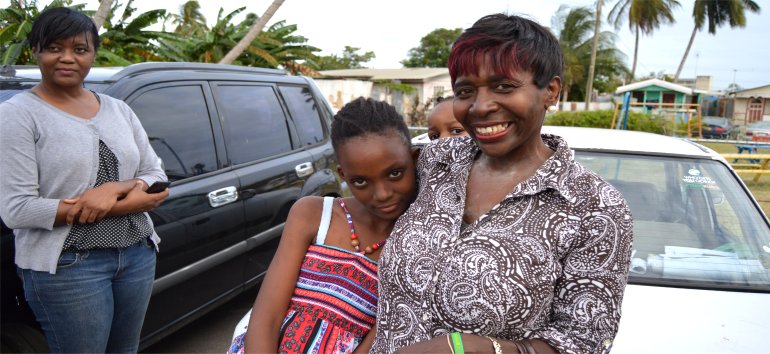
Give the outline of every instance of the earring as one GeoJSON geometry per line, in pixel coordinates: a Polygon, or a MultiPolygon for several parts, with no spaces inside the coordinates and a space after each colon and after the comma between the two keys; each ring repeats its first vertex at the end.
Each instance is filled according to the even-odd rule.
{"type": "Polygon", "coordinates": [[[556,105],[552,105],[547,108],[547,110],[548,112],[553,113],[558,111],[558,107],[556,105]]]}

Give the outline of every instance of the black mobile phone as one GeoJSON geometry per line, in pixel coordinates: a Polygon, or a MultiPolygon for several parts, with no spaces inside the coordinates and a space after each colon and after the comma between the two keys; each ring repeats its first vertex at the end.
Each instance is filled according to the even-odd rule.
{"type": "Polygon", "coordinates": [[[158,181],[154,183],[145,191],[145,192],[149,194],[159,193],[163,191],[170,186],[170,182],[166,181],[158,181]]]}

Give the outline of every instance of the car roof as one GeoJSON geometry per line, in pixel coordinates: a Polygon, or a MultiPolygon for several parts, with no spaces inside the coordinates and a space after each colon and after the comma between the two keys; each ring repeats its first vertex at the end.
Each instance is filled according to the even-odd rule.
{"type": "MultiPolygon", "coordinates": [[[[84,81],[89,82],[113,82],[128,76],[147,72],[160,71],[164,72],[177,71],[218,72],[223,72],[245,74],[256,74],[282,76],[286,76],[289,74],[283,70],[275,69],[208,63],[180,62],[147,62],[134,64],[124,67],[92,67],[84,81]]],[[[27,80],[38,81],[42,78],[37,66],[24,65],[14,67],[13,76],[4,76],[0,77],[4,80],[23,81],[27,80]]]]}
{"type": "MultiPolygon", "coordinates": [[[[124,68],[122,67],[92,67],[85,81],[105,81],[124,68]]],[[[12,77],[2,77],[5,79],[21,80],[26,79],[35,81],[39,81],[41,78],[41,73],[37,67],[26,67],[15,69],[15,75],[12,77]]]]}
{"type": "Polygon", "coordinates": [[[673,155],[722,160],[722,156],[710,149],[691,141],[681,138],[671,137],[658,134],[625,130],[556,126],[542,126],[542,133],[554,134],[563,137],[571,149],[584,150],[594,150],[624,152],[652,155],[673,155]]]}

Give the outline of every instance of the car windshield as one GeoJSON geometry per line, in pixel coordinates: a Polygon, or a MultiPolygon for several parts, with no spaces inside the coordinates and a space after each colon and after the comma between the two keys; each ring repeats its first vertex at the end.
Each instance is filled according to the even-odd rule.
{"type": "Polygon", "coordinates": [[[770,291],[770,227],[759,208],[750,197],[749,193],[724,164],[718,161],[698,158],[646,156],[616,153],[603,153],[576,151],[576,160],[598,173],[621,192],[631,208],[634,219],[634,241],[630,283],[761,291],[770,291]]]}

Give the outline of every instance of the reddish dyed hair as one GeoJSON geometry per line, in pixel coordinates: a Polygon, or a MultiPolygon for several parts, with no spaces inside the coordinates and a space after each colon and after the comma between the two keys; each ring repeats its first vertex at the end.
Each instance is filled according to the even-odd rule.
{"type": "Polygon", "coordinates": [[[457,77],[461,75],[472,75],[478,73],[480,67],[486,64],[487,58],[494,72],[512,77],[514,73],[524,71],[532,73],[534,84],[539,88],[545,88],[554,76],[562,76],[563,60],[561,49],[557,38],[546,28],[531,20],[517,15],[493,14],[484,17],[475,22],[472,27],[466,29],[454,43],[448,61],[448,67],[453,87],[457,77]]]}

